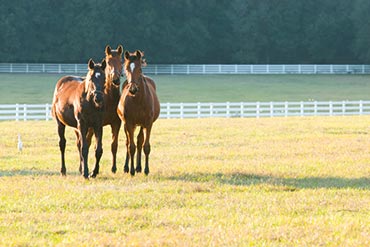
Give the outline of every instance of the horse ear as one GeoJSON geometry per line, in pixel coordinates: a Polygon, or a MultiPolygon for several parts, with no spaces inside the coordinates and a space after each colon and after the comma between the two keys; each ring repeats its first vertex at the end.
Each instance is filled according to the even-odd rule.
{"type": "Polygon", "coordinates": [[[122,55],[123,51],[123,46],[121,45],[119,45],[117,49],[120,56],[122,55]]]}
{"type": "Polygon", "coordinates": [[[124,55],[125,59],[127,59],[128,60],[130,56],[130,55],[128,51],[125,51],[124,55]]]}
{"type": "Polygon", "coordinates": [[[105,53],[107,56],[113,54],[111,52],[111,48],[108,44],[105,49],[105,53]]]}
{"type": "Polygon", "coordinates": [[[88,68],[90,69],[94,69],[95,64],[93,60],[92,59],[91,57],[88,62],[88,68]]]}
{"type": "Polygon", "coordinates": [[[141,59],[142,55],[142,52],[140,50],[136,50],[136,53],[137,59],[141,59]]]}
{"type": "Polygon", "coordinates": [[[101,63],[101,69],[104,70],[105,70],[106,66],[106,62],[105,58],[104,58],[101,63]]]}

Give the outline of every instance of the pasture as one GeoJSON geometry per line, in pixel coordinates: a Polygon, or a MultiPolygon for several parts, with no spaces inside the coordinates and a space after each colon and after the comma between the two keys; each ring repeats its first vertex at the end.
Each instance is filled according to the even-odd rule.
{"type": "MultiPolygon", "coordinates": [[[[162,103],[169,102],[245,102],[268,101],[306,101],[315,100],[319,101],[338,100],[365,100],[369,99],[370,85],[369,75],[178,75],[174,76],[160,75],[158,76],[151,76],[155,81],[157,85],[159,98],[162,103]]],[[[7,74],[3,73],[0,77],[0,104],[14,104],[18,103],[33,104],[40,104],[51,103],[54,89],[56,82],[62,75],[58,74],[7,74]]]]}
{"type": "MultiPolygon", "coordinates": [[[[155,123],[152,134],[151,173],[147,176],[138,173],[135,177],[122,173],[125,151],[122,131],[119,144],[117,174],[111,174],[110,130],[105,126],[101,172],[97,178],[86,181],[78,174],[78,158],[73,130],[67,129],[67,146],[66,155],[67,177],[60,177],[60,158],[55,121],[23,122],[0,122],[0,245],[5,246],[105,246],[369,246],[370,242],[370,126],[370,116],[352,117],[305,117],[246,119],[213,119],[159,120],[155,123]],[[22,153],[17,152],[17,133],[22,135],[24,149],[22,153]]],[[[88,164],[91,169],[93,157],[88,164]]]]}

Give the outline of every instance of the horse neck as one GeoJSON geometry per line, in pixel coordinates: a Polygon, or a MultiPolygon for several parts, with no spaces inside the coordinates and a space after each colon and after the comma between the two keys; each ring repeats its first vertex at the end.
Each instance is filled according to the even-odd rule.
{"type": "Polygon", "coordinates": [[[139,80],[139,86],[140,90],[139,92],[141,100],[145,100],[145,96],[148,95],[149,91],[149,90],[146,80],[145,76],[142,73],[139,80]]]}
{"type": "Polygon", "coordinates": [[[119,85],[117,86],[113,84],[113,81],[109,80],[108,79],[105,83],[105,88],[104,93],[108,96],[113,98],[121,96],[120,95],[120,87],[119,85]]]}

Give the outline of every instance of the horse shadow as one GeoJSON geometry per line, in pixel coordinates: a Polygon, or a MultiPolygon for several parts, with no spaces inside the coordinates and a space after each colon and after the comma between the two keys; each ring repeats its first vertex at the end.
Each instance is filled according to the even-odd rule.
{"type": "Polygon", "coordinates": [[[279,187],[286,191],[293,191],[301,189],[318,189],[322,188],[327,189],[333,188],[334,189],[357,189],[370,190],[370,177],[351,178],[339,177],[310,177],[292,178],[280,177],[269,175],[263,175],[247,173],[232,173],[228,174],[218,173],[185,173],[174,176],[167,177],[168,180],[191,182],[206,183],[212,182],[223,185],[242,186],[266,185],[279,187]]]}
{"type": "Polygon", "coordinates": [[[32,176],[36,177],[39,176],[60,176],[60,172],[55,171],[51,171],[35,169],[26,169],[20,170],[16,169],[18,170],[0,170],[0,178],[2,177],[6,177],[25,176],[23,177],[32,176]]]}
{"type": "MultiPolygon", "coordinates": [[[[271,175],[262,175],[250,173],[241,173],[182,173],[170,176],[160,175],[153,175],[154,179],[158,178],[158,181],[165,180],[176,181],[180,181],[192,183],[214,183],[222,185],[241,186],[248,186],[267,185],[272,189],[275,187],[285,191],[295,191],[301,189],[353,189],[370,190],[370,177],[351,178],[339,177],[303,177],[299,178],[285,177],[279,177],[271,175]]],[[[26,169],[24,170],[0,170],[0,177],[27,176],[60,176],[60,172],[56,171],[52,171],[35,169],[26,169]]],[[[81,176],[77,171],[75,172],[70,172],[70,176],[81,176]]],[[[105,178],[109,180],[113,178],[105,178]]]]}

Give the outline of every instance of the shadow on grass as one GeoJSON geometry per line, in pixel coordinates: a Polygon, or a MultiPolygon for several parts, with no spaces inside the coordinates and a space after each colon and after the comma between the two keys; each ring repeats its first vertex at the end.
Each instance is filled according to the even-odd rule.
{"type": "Polygon", "coordinates": [[[292,178],[277,177],[264,175],[237,173],[226,174],[218,173],[211,174],[207,173],[184,173],[177,176],[171,176],[166,179],[170,180],[190,182],[213,182],[221,184],[240,186],[264,185],[281,186],[285,186],[287,191],[293,191],[297,189],[303,189],[307,188],[311,189],[326,188],[343,189],[348,188],[363,189],[370,190],[370,177],[353,178],[331,177],[314,177],[292,178]]]}
{"type": "MultiPolygon", "coordinates": [[[[151,174],[155,180],[161,181],[166,180],[190,182],[206,183],[210,182],[219,184],[239,186],[245,186],[264,185],[285,187],[284,191],[294,191],[298,189],[314,189],[325,188],[344,189],[349,188],[370,190],[370,177],[353,178],[333,177],[313,177],[291,178],[278,177],[267,175],[262,175],[246,173],[183,173],[171,176],[167,176],[151,174]]],[[[0,177],[25,176],[61,176],[60,172],[34,169],[29,169],[27,170],[0,170],[0,177]]],[[[75,176],[82,176],[77,172],[68,172],[67,177],[68,175],[75,176]]],[[[97,180],[108,180],[112,178],[98,176],[97,180]]]]}
{"type": "MultiPolygon", "coordinates": [[[[50,171],[34,169],[29,169],[27,170],[0,170],[0,177],[4,177],[23,176],[61,176],[59,171],[50,171]]],[[[71,172],[71,175],[75,175],[75,174],[71,172]]]]}

